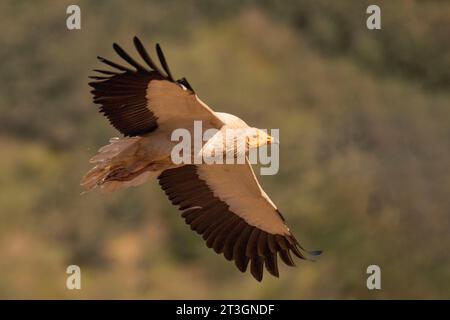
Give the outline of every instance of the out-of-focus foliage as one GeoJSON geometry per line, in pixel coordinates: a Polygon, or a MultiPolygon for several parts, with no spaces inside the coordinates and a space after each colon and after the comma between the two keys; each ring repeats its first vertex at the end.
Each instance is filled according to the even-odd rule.
{"type": "Polygon", "coordinates": [[[65,26],[66,8],[73,1],[2,1],[0,5],[1,44],[0,95],[0,298],[391,298],[450,298],[450,255],[447,247],[450,242],[450,175],[448,166],[450,157],[450,3],[441,1],[388,1],[382,3],[382,30],[368,31],[365,25],[367,1],[171,1],[79,1],[82,12],[82,31],[68,31],[65,26]],[[112,136],[117,135],[93,105],[87,84],[90,71],[99,65],[94,56],[113,57],[112,41],[132,50],[131,38],[136,34],[149,46],[160,41],[175,75],[186,76],[202,98],[216,110],[234,113],[260,128],[280,128],[281,152],[280,172],[275,176],[260,177],[266,190],[281,209],[293,232],[306,247],[326,251],[316,263],[299,261],[298,268],[281,267],[281,279],[267,276],[261,285],[207,248],[201,239],[187,227],[154,181],[138,188],[105,195],[97,192],[80,196],[79,179],[89,168],[88,158],[112,136]],[[366,289],[366,267],[374,263],[382,268],[382,291],[373,292],[366,289]],[[68,291],[65,286],[67,265],[78,264],[82,271],[82,291],[68,291]]]}

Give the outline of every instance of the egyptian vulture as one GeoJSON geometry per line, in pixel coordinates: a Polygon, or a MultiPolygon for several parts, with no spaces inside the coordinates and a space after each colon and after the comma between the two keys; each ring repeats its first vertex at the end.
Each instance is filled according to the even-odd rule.
{"type": "Polygon", "coordinates": [[[136,61],[117,44],[112,44],[115,52],[131,66],[124,66],[101,57],[97,58],[114,70],[93,70],[98,73],[89,84],[92,88],[93,100],[115,128],[123,134],[124,138],[112,138],[109,145],[102,147],[90,161],[96,165],[80,181],[86,192],[97,187],[103,190],[111,191],[126,187],[140,185],[151,177],[155,177],[173,205],[178,207],[185,222],[205,240],[207,246],[234,263],[241,272],[245,272],[249,264],[251,273],[256,280],[262,281],[264,267],[274,276],[279,277],[277,257],[289,266],[295,266],[291,254],[306,260],[306,253],[316,255],[320,252],[305,252],[288,228],[282,215],[261,187],[247,158],[243,164],[174,164],[170,155],[175,142],[171,140],[171,134],[175,129],[182,128],[193,131],[193,121],[202,121],[203,129],[214,128],[220,130],[230,128],[243,130],[248,148],[254,148],[274,142],[271,136],[255,128],[251,128],[242,120],[230,114],[215,112],[198,98],[189,82],[184,78],[177,80],[172,76],[160,46],[156,44],[156,50],[162,69],[155,64],[138,38],[134,36],[134,44],[145,65],[136,61]]]}

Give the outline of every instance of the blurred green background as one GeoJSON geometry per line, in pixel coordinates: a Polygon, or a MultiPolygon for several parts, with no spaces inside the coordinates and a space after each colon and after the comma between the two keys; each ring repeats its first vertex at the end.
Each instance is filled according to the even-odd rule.
{"type": "Polygon", "coordinates": [[[450,1],[276,1],[272,0],[252,1],[63,1],[1,1],[0,6],[1,45],[0,62],[0,298],[145,298],[204,299],[403,298],[450,298],[450,107],[450,1]],[[96,192],[80,196],[79,178],[90,168],[89,157],[112,136],[118,135],[92,104],[88,79],[92,69],[100,66],[95,57],[100,55],[117,60],[110,45],[116,41],[132,52],[132,37],[137,34],[151,50],[155,42],[161,43],[175,77],[187,76],[201,98],[217,111],[232,112],[258,128],[280,128],[281,152],[280,173],[259,179],[286,218],[294,234],[306,248],[325,250],[317,263],[298,261],[298,268],[281,267],[279,280],[266,274],[263,283],[256,283],[249,274],[242,274],[230,263],[207,248],[199,236],[191,231],[154,181],[137,188],[106,195],[96,192]],[[369,291],[366,287],[366,267],[372,263],[382,267],[382,290],[369,291]],[[371,31],[366,28],[366,6],[378,3],[382,10],[382,30],[371,31]],[[70,3],[81,6],[82,30],[66,30],[66,8],[70,3]],[[81,266],[82,290],[66,290],[66,269],[71,263],[81,266]]]}

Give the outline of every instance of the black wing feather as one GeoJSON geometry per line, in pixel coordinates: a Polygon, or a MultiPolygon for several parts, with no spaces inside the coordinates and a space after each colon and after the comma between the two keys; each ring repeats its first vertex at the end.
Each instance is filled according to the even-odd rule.
{"type": "Polygon", "coordinates": [[[159,45],[157,45],[157,54],[167,75],[162,72],[150,57],[139,39],[134,37],[134,44],[141,58],[146,62],[150,69],[146,68],[129,55],[122,47],[115,43],[113,44],[113,48],[120,57],[136,70],[132,69],[102,57],[98,57],[99,60],[107,65],[116,69],[115,71],[94,69],[99,75],[89,76],[96,81],[88,83],[93,89],[92,91],[94,103],[100,104],[100,112],[106,116],[114,127],[126,136],[130,136],[143,135],[151,132],[158,127],[157,118],[152,111],[151,105],[146,96],[148,87],[151,81],[156,80],[166,80],[182,85],[193,92],[192,88],[184,78],[183,82],[178,81],[174,81],[163,53],[159,45]]]}
{"type": "Polygon", "coordinates": [[[278,277],[278,271],[277,256],[279,255],[282,261],[291,266],[295,265],[289,252],[293,251],[295,255],[304,258],[302,251],[292,234],[286,235],[273,235],[251,225],[232,211],[226,203],[216,197],[205,181],[199,178],[196,165],[187,165],[180,167],[163,171],[158,178],[160,185],[174,205],[178,205],[180,210],[184,209],[182,216],[187,224],[190,224],[192,229],[202,236],[208,247],[213,249],[218,253],[224,255],[227,260],[234,260],[237,268],[244,273],[249,263],[251,273],[256,280],[261,281],[263,277],[264,265],[271,275],[278,277]],[[192,197],[192,190],[196,192],[192,197]]]}

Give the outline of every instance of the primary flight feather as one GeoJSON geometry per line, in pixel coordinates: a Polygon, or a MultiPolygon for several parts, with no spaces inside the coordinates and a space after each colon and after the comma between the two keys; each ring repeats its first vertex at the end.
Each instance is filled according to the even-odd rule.
{"type": "MultiPolygon", "coordinates": [[[[99,56],[100,61],[113,68],[113,70],[95,70],[99,75],[91,77],[96,80],[88,84],[92,87],[93,100],[114,127],[126,137],[110,139],[110,144],[103,147],[90,161],[96,165],[81,179],[81,185],[88,191],[98,187],[103,190],[111,191],[126,187],[140,185],[152,177],[156,177],[170,201],[182,211],[182,216],[192,229],[202,236],[208,246],[229,260],[233,260],[240,271],[245,272],[250,264],[251,273],[258,282],[262,280],[264,267],[273,275],[278,277],[278,255],[289,267],[294,265],[292,254],[305,260],[305,252],[291,233],[279,211],[261,187],[247,158],[243,164],[175,164],[171,158],[171,151],[176,143],[170,139],[174,130],[182,128],[192,132],[194,128],[194,121],[201,121],[203,129],[216,129],[221,132],[227,129],[237,129],[244,136],[248,148],[255,148],[275,142],[272,137],[260,130],[250,127],[242,120],[231,114],[215,112],[197,97],[192,87],[186,79],[174,80],[160,45],[155,45],[162,71],[153,60],[136,36],[133,41],[137,51],[145,64],[138,63],[118,45],[113,45],[115,52],[131,66],[126,67],[99,56]]],[[[213,137],[203,147],[222,142],[213,137]]],[[[311,252],[314,256],[320,252],[311,252]]]]}

